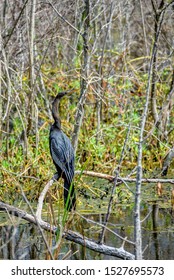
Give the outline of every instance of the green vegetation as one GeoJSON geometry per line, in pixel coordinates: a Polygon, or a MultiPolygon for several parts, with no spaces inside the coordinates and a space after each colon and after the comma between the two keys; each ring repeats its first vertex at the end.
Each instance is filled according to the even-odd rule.
{"type": "MultiPolygon", "coordinates": [[[[128,128],[130,125],[130,133],[121,169],[121,175],[125,176],[137,165],[137,144],[139,140],[139,126],[144,100],[144,93],[147,81],[147,76],[143,74],[139,77],[137,73],[136,77],[139,81],[139,85],[135,87],[135,81],[121,78],[114,84],[114,79],[106,81],[107,86],[104,90],[103,94],[102,117],[100,132],[97,131],[96,110],[95,102],[96,98],[92,90],[89,87],[85,110],[85,115],[79,138],[79,144],[76,156],[76,170],[91,170],[112,175],[118,163],[128,128]],[[101,135],[97,137],[98,132],[101,135]]],[[[19,184],[23,187],[25,193],[31,202],[36,200],[45,183],[51,178],[55,171],[49,152],[49,148],[48,137],[50,124],[52,121],[49,117],[45,108],[44,98],[40,95],[37,100],[38,106],[38,131],[33,130],[28,138],[27,145],[27,155],[24,150],[24,139],[22,138],[23,126],[21,119],[18,115],[13,118],[13,127],[9,135],[5,135],[2,142],[1,165],[2,172],[1,177],[2,183],[0,191],[0,195],[1,199],[11,202],[16,201],[21,199],[19,184]]],[[[49,102],[51,103],[51,98],[56,95],[59,91],[73,88],[74,92],[69,99],[65,98],[61,104],[60,110],[62,119],[63,130],[70,136],[73,128],[73,124],[80,87],[79,76],[79,72],[73,79],[68,77],[66,72],[60,69],[45,65],[41,67],[45,77],[45,86],[49,102]]],[[[152,173],[160,173],[162,161],[168,148],[170,143],[172,144],[173,132],[169,135],[168,143],[159,139],[157,130],[153,130],[147,139],[143,146],[143,166],[148,176],[152,173]]],[[[76,176],[78,190],[86,188],[91,195],[99,193],[96,189],[95,183],[86,182],[76,176]]],[[[165,78],[160,84],[157,91],[160,106],[161,94],[166,95],[168,91],[165,78]]],[[[150,113],[146,126],[145,137],[153,127],[150,113]]],[[[29,82],[26,73],[23,79],[23,89],[29,82]]],[[[165,71],[160,75],[169,79],[170,72],[165,71]]],[[[20,96],[24,95],[21,91],[20,96]]],[[[171,119],[174,116],[172,112],[171,119]]]]}

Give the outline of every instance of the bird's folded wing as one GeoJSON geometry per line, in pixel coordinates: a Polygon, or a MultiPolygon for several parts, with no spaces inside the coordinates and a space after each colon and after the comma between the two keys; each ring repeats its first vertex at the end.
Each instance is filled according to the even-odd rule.
{"type": "Polygon", "coordinates": [[[52,138],[51,141],[50,145],[52,157],[54,162],[55,162],[65,174],[68,181],[71,182],[74,176],[74,168],[73,164],[74,160],[74,155],[72,154],[70,149],[64,145],[63,144],[61,141],[58,144],[56,140],[57,139],[52,138]]]}

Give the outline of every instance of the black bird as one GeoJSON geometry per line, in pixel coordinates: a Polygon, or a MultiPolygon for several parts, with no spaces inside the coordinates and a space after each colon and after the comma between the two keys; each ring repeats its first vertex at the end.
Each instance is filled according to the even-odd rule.
{"type": "Polygon", "coordinates": [[[162,169],[161,175],[164,176],[166,176],[168,172],[168,170],[172,161],[174,157],[174,145],[169,151],[165,158],[164,159],[162,169]]]}
{"type": "Polygon", "coordinates": [[[52,115],[54,119],[54,124],[51,126],[49,138],[50,151],[53,162],[57,170],[58,175],[64,179],[64,202],[65,208],[69,211],[70,211],[75,208],[76,204],[76,200],[74,186],[73,182],[74,172],[74,150],[71,143],[69,138],[65,135],[61,128],[61,122],[58,111],[58,108],[60,100],[63,96],[67,94],[67,92],[60,92],[55,98],[52,105],[52,115]]]}

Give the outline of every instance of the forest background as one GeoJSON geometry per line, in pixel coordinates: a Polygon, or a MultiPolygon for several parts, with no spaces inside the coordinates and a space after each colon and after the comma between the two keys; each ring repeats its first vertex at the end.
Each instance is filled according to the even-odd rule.
{"type": "MultiPolygon", "coordinates": [[[[71,139],[76,152],[76,170],[86,170],[111,175],[118,174],[123,177],[130,176],[136,177],[137,167],[141,166],[143,176],[149,178],[160,177],[166,155],[172,151],[174,135],[174,114],[173,110],[174,96],[174,62],[173,58],[174,42],[174,1],[149,0],[145,1],[139,0],[117,1],[107,0],[49,1],[27,0],[11,1],[3,0],[0,4],[0,31],[1,37],[0,56],[0,150],[1,178],[0,198],[4,201],[18,205],[21,198],[21,185],[29,201],[36,201],[44,185],[56,171],[50,157],[48,138],[50,125],[53,121],[51,114],[51,103],[58,92],[72,90],[70,97],[63,99],[60,108],[63,130],[71,139]]],[[[78,195],[78,207],[84,211],[87,205],[91,210],[93,206],[90,202],[83,204],[81,195],[88,199],[93,196],[101,198],[109,189],[108,185],[103,191],[92,182],[86,182],[81,176],[76,183],[76,188],[78,195]]],[[[127,188],[123,200],[130,196],[127,188]]]]}

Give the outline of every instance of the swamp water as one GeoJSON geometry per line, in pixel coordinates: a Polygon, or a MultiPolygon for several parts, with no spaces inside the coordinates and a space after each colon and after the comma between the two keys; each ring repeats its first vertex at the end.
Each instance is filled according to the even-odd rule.
{"type": "MultiPolygon", "coordinates": [[[[39,230],[34,225],[27,223],[21,223],[15,222],[16,226],[6,225],[1,226],[9,218],[1,212],[0,217],[0,259],[25,259],[29,260],[34,259],[48,259],[48,254],[39,230]]],[[[159,209],[157,205],[153,205],[143,210],[143,216],[145,217],[151,211],[149,215],[142,224],[142,236],[144,252],[144,259],[174,259],[174,219],[172,214],[167,209],[159,209]]],[[[61,244],[61,248],[58,253],[57,259],[61,259],[65,258],[72,259],[116,259],[116,258],[97,253],[72,242],[63,240],[61,244]]],[[[119,208],[120,215],[112,215],[107,226],[114,232],[122,236],[127,236],[128,240],[133,240],[133,209],[127,207],[123,209],[119,208]]],[[[86,220],[77,217],[77,222],[75,226],[75,230],[82,234],[82,230],[84,235],[96,240],[99,240],[101,229],[98,225],[93,222],[101,222],[105,216],[104,214],[85,214],[86,220]]],[[[106,230],[105,240],[105,244],[114,247],[119,247],[122,245],[122,241],[112,233],[106,230]]],[[[52,235],[44,232],[46,239],[51,246],[55,246],[56,242],[56,237],[49,237],[52,235]]],[[[133,244],[125,243],[125,249],[133,254],[133,244]]]]}
{"type": "MultiPolygon", "coordinates": [[[[162,259],[174,260],[174,214],[171,208],[171,195],[172,186],[164,186],[164,191],[162,197],[157,196],[154,186],[149,184],[142,187],[141,219],[142,221],[142,233],[143,255],[144,259],[151,259],[155,260],[162,259]]],[[[11,259],[16,260],[20,259],[31,260],[36,259],[41,260],[50,258],[42,237],[37,227],[22,220],[0,212],[0,259],[11,259]]],[[[100,197],[102,193],[98,194],[88,190],[81,194],[78,189],[78,196],[79,200],[84,202],[77,205],[77,214],[74,215],[72,222],[68,228],[96,241],[99,241],[101,230],[101,225],[104,221],[106,216],[110,189],[108,189],[108,196],[100,197]]],[[[134,196],[130,194],[123,186],[122,188],[116,190],[116,198],[113,203],[113,212],[110,218],[107,226],[111,231],[106,231],[104,242],[106,245],[118,248],[122,246],[122,241],[115,234],[115,233],[132,241],[134,240],[134,196]]],[[[72,242],[62,239],[59,249],[56,248],[57,237],[47,232],[43,231],[49,247],[53,249],[52,252],[55,259],[116,259],[116,258],[93,251],[72,242]]],[[[124,249],[131,253],[135,252],[132,244],[125,242],[124,249]]],[[[57,210],[57,204],[54,207],[54,218],[58,221],[61,217],[57,210]]],[[[50,222],[49,217],[45,214],[43,219],[50,222]]],[[[49,208],[45,205],[44,213],[47,213],[49,208]]],[[[131,186],[132,191],[134,192],[134,186],[131,186]]],[[[21,207],[21,209],[25,209],[25,206],[21,207]]],[[[102,188],[100,183],[100,192],[102,188]]]]}

